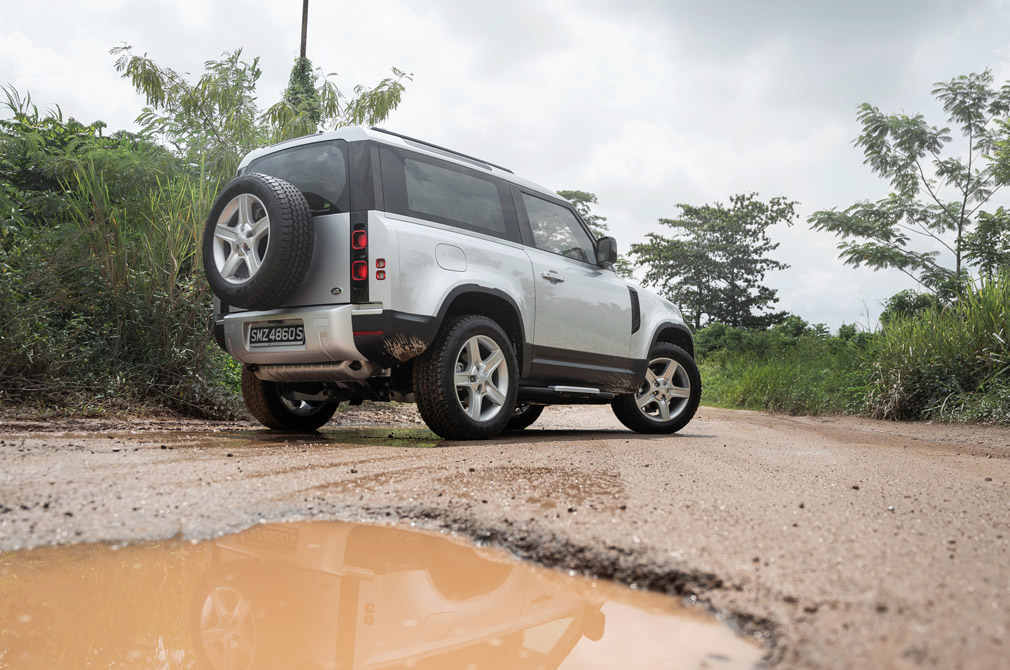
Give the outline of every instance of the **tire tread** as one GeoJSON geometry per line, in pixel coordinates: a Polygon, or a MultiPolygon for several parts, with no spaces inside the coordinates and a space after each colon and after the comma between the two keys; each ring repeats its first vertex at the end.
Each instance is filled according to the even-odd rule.
{"type": "Polygon", "coordinates": [[[692,357],[682,347],[661,341],[649,353],[649,360],[663,356],[674,358],[686,369],[691,382],[691,393],[684,411],[674,419],[665,423],[656,422],[644,417],[635,402],[635,393],[620,395],[612,401],[611,406],[615,415],[622,424],[633,431],[650,434],[667,434],[679,431],[691,421],[699,406],[702,386],[699,371],[692,357]]]}
{"type": "Polygon", "coordinates": [[[261,380],[250,370],[242,368],[241,386],[244,403],[255,419],[268,428],[275,430],[300,432],[316,430],[330,420],[337,408],[337,403],[333,402],[325,408],[321,408],[318,413],[305,416],[296,416],[287,411],[281,402],[277,392],[275,383],[261,380]]]}
{"type": "Polygon", "coordinates": [[[495,322],[478,314],[447,318],[433,344],[420,356],[416,359],[413,368],[413,377],[416,405],[424,421],[432,431],[444,438],[452,440],[487,439],[495,436],[502,432],[512,412],[518,381],[517,366],[512,344],[502,328],[495,322]],[[457,399],[454,385],[443,372],[448,369],[454,369],[459,333],[467,329],[490,325],[499,338],[510,374],[506,403],[501,416],[484,424],[477,424],[464,415],[457,399]]]}

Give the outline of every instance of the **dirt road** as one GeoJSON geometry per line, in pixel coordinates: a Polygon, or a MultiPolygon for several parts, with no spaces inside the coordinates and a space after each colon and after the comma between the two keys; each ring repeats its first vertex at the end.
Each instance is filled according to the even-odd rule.
{"type": "Polygon", "coordinates": [[[769,663],[784,668],[1010,668],[1010,429],[882,422],[857,419],[794,418],[705,408],[681,435],[658,438],[625,432],[605,407],[552,408],[526,433],[485,443],[437,443],[410,412],[375,413],[382,427],[352,426],[351,416],[312,437],[279,436],[242,424],[65,422],[55,427],[71,433],[37,432],[41,424],[0,422],[0,551],[64,542],[125,541],[181,535],[204,538],[266,520],[321,518],[386,522],[454,530],[538,561],[700,600],[734,620],[741,629],[770,641],[769,663]]]}

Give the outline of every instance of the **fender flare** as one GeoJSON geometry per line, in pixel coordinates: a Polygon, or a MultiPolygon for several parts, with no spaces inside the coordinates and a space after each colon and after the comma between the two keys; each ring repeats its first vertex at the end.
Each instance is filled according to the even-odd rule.
{"type": "Polygon", "coordinates": [[[693,335],[689,328],[683,323],[669,320],[658,323],[654,328],[649,347],[650,352],[660,340],[660,335],[667,330],[672,329],[683,335],[688,344],[685,349],[690,356],[694,359],[694,344],[693,335]]]}

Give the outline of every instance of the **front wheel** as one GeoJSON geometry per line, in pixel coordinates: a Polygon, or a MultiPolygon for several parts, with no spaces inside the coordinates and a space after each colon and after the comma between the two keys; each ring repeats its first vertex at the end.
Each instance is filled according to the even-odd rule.
{"type": "Polygon", "coordinates": [[[260,380],[253,372],[243,368],[241,382],[244,402],[252,415],[265,426],[272,429],[300,432],[308,432],[316,430],[328,422],[336,411],[338,402],[330,400],[299,400],[282,383],[260,380]]]}
{"type": "Polygon", "coordinates": [[[446,439],[488,439],[501,433],[512,416],[517,392],[518,370],[516,356],[509,338],[496,322],[484,316],[471,315],[447,319],[432,345],[416,359],[413,369],[414,390],[419,413],[432,431],[446,439]]]}
{"type": "Polygon", "coordinates": [[[660,342],[652,349],[645,377],[641,386],[635,393],[618,396],[611,404],[616,417],[627,427],[639,433],[673,433],[686,426],[693,417],[700,403],[701,391],[700,375],[695,361],[686,351],[676,345],[660,342]]]}

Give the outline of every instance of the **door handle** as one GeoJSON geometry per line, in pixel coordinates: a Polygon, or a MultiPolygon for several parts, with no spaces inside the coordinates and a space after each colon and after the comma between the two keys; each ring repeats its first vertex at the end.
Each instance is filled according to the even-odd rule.
{"type": "Polygon", "coordinates": [[[560,283],[565,281],[564,277],[554,270],[550,270],[542,273],[542,277],[551,281],[560,283]]]}

